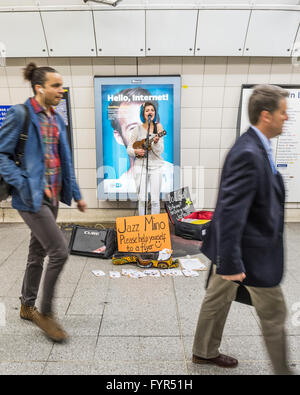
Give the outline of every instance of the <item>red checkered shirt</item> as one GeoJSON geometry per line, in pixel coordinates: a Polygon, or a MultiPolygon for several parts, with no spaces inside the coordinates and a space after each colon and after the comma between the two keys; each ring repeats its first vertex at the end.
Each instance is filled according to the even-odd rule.
{"type": "Polygon", "coordinates": [[[59,153],[59,132],[56,120],[56,115],[54,109],[50,106],[51,115],[48,116],[44,108],[37,102],[35,98],[31,98],[31,103],[35,112],[38,116],[40,124],[41,137],[44,145],[45,159],[44,193],[49,200],[50,200],[53,205],[57,205],[60,199],[60,194],[62,185],[61,174],[61,165],[59,153]]]}

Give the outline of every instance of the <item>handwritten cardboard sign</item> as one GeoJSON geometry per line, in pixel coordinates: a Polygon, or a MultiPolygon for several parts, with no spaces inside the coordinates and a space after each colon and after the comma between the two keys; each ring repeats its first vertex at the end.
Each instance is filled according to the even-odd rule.
{"type": "Polygon", "coordinates": [[[141,216],[123,217],[116,218],[118,249],[121,252],[134,252],[138,253],[151,252],[155,252],[163,250],[164,248],[171,249],[171,243],[168,216],[166,213],[160,214],[141,216]]]}

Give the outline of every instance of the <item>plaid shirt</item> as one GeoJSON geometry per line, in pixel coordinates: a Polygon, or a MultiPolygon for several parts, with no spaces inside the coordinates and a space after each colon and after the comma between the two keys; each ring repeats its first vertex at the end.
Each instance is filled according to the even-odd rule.
{"type": "Polygon", "coordinates": [[[62,185],[61,174],[61,167],[60,158],[58,150],[59,140],[59,132],[56,121],[54,108],[50,107],[51,114],[49,117],[46,112],[34,98],[31,98],[30,100],[34,110],[39,119],[42,140],[44,145],[45,153],[45,166],[44,189],[44,193],[53,205],[57,205],[60,199],[60,194],[62,185]]]}

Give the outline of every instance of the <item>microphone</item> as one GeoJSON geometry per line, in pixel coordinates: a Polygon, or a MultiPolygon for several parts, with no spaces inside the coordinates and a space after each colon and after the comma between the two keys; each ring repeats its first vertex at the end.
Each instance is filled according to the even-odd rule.
{"type": "Polygon", "coordinates": [[[148,115],[148,123],[152,122],[151,121],[151,115],[148,115]]]}

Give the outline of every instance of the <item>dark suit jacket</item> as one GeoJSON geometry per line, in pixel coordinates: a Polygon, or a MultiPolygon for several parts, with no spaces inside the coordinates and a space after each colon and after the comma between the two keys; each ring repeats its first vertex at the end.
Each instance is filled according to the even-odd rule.
{"type": "Polygon", "coordinates": [[[236,142],[228,154],[224,164],[221,178],[218,198],[215,211],[201,250],[217,267],[217,274],[230,275],[245,272],[246,277],[242,284],[253,286],[264,287],[273,287],[280,283],[283,273],[283,243],[284,209],[285,192],[282,178],[280,174],[273,174],[266,151],[263,145],[253,129],[249,128],[236,142]]]}

